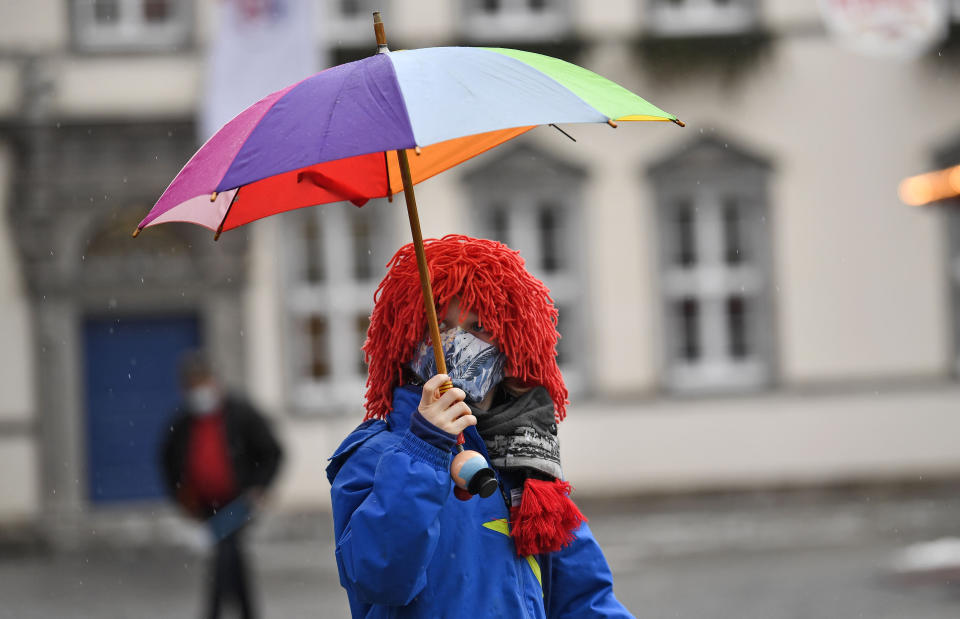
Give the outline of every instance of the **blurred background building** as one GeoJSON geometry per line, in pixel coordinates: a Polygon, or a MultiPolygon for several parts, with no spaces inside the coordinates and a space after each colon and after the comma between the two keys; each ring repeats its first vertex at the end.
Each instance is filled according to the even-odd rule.
{"type": "MultiPolygon", "coordinates": [[[[531,270],[548,284],[561,311],[561,361],[574,401],[561,433],[566,472],[582,496],[936,480],[960,476],[960,223],[946,203],[910,208],[899,201],[896,187],[903,177],[960,162],[960,1],[938,3],[928,45],[892,57],[864,52],[832,33],[830,4],[786,0],[332,0],[315,3],[318,67],[356,59],[375,51],[369,11],[383,10],[391,46],[488,45],[523,48],[565,58],[608,76],[686,121],[686,130],[664,122],[564,128],[577,142],[545,127],[417,186],[426,237],[456,232],[499,239],[522,252],[531,270]]],[[[0,509],[0,525],[33,527],[52,541],[76,543],[119,520],[149,527],[168,519],[156,466],[156,445],[178,400],[175,367],[182,349],[206,345],[228,382],[243,389],[274,418],[290,454],[277,499],[285,511],[328,508],[325,460],[344,435],[361,419],[365,368],[360,353],[375,287],[390,255],[409,238],[401,201],[330,205],[263,220],[213,242],[212,232],[175,223],[151,228],[132,241],[130,233],[202,140],[195,118],[207,94],[206,51],[219,29],[214,0],[16,0],[0,4],[0,509]]],[[[280,0],[243,0],[252,11],[280,0]]]]}

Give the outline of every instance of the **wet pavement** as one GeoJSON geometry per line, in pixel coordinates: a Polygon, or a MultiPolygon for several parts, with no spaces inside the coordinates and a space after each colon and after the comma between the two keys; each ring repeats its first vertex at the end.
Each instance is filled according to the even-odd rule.
{"type": "MultiPolygon", "coordinates": [[[[860,491],[846,494],[800,493],[581,502],[614,571],[617,595],[637,617],[709,619],[830,619],[868,617],[872,619],[954,619],[960,615],[960,572],[905,577],[889,571],[897,554],[908,544],[960,533],[960,493],[942,491],[892,496],[860,491]]],[[[89,617],[198,617],[205,557],[199,545],[173,540],[165,544],[93,545],[67,552],[0,551],[0,618],[89,617]]],[[[255,533],[252,548],[261,608],[266,618],[347,617],[346,599],[337,581],[328,516],[317,514],[268,518],[255,533]]]]}

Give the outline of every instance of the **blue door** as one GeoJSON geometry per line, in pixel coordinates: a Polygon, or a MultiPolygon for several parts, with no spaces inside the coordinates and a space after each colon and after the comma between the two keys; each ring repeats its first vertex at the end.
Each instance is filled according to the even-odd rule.
{"type": "Polygon", "coordinates": [[[160,498],[164,493],[160,471],[158,450],[179,400],[177,364],[182,353],[199,345],[198,322],[195,316],[180,317],[88,319],[84,325],[84,346],[89,499],[96,503],[160,498]]]}

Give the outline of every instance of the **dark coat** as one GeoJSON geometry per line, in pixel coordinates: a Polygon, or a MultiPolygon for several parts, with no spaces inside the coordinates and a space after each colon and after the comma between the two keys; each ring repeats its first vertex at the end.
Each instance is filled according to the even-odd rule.
{"type": "MultiPolygon", "coordinates": [[[[266,418],[247,402],[228,394],[223,405],[223,410],[226,438],[238,495],[254,488],[265,489],[270,485],[279,469],[283,455],[281,446],[275,437],[266,418]]],[[[193,417],[188,413],[180,412],[169,426],[169,435],[164,442],[161,453],[164,479],[169,494],[189,512],[199,517],[207,516],[211,506],[200,505],[184,485],[193,417]]]]}

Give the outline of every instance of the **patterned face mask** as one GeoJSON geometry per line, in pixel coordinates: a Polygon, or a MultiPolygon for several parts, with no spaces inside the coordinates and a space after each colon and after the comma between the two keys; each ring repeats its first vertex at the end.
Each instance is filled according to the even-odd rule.
{"type": "MultiPolygon", "coordinates": [[[[495,345],[480,340],[458,326],[441,332],[441,342],[450,378],[454,386],[464,390],[469,401],[480,402],[503,378],[506,357],[495,345]]],[[[437,373],[431,341],[429,335],[419,346],[409,366],[421,380],[426,381],[437,373]]]]}

